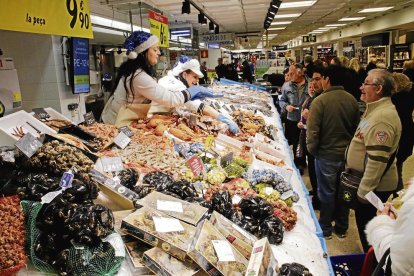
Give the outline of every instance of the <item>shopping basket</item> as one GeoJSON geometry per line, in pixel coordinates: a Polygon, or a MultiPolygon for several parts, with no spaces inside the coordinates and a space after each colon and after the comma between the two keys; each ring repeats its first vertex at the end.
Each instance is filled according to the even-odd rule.
{"type": "Polygon", "coordinates": [[[365,257],[365,256],[364,252],[360,254],[353,254],[345,255],[331,256],[330,258],[333,268],[335,275],[336,276],[359,276],[361,272],[363,265],[365,257]]]}

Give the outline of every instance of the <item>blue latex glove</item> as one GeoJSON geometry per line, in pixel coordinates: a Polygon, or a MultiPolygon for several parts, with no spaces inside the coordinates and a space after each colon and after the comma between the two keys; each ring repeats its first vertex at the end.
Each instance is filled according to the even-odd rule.
{"type": "Polygon", "coordinates": [[[205,98],[216,98],[223,97],[223,95],[221,94],[213,94],[212,90],[209,89],[202,86],[196,85],[194,85],[190,87],[189,86],[188,90],[190,94],[191,98],[191,100],[196,100],[200,99],[201,100],[205,98]]]}
{"type": "Polygon", "coordinates": [[[230,132],[234,134],[238,133],[240,130],[237,124],[230,119],[225,116],[221,114],[220,113],[216,119],[228,125],[230,132]]]}

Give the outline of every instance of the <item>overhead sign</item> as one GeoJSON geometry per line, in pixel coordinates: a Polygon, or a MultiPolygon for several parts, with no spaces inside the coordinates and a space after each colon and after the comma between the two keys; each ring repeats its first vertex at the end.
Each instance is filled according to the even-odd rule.
{"type": "Polygon", "coordinates": [[[149,11],[150,33],[158,37],[160,42],[159,41],[159,46],[162,47],[169,47],[169,35],[168,22],[168,18],[151,10],[149,10],[149,11]]]}
{"type": "Polygon", "coordinates": [[[302,36],[303,41],[302,39],[302,41],[303,43],[316,42],[316,35],[310,34],[307,36],[302,36]]]}
{"type": "Polygon", "coordinates": [[[90,16],[89,0],[71,0],[61,1],[39,0],[34,1],[32,0],[3,0],[0,9],[0,29],[23,32],[68,36],[88,38],[93,38],[92,24],[90,16]]]}
{"type": "Polygon", "coordinates": [[[287,50],[287,45],[273,45],[272,47],[272,51],[278,51],[287,50]]]}
{"type": "Polygon", "coordinates": [[[228,43],[226,44],[234,43],[234,38],[235,40],[234,33],[221,33],[219,34],[215,34],[201,35],[200,38],[200,42],[210,43],[213,42],[219,42],[223,44],[228,43]]]}

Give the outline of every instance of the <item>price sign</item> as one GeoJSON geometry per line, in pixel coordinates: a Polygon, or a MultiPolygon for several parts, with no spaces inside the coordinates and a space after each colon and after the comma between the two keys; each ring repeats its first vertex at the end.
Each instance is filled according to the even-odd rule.
{"type": "Polygon", "coordinates": [[[223,105],[223,107],[226,111],[231,112],[229,108],[225,105],[223,105]]]}
{"type": "Polygon", "coordinates": [[[184,228],[178,219],[173,218],[159,217],[154,216],[153,219],[155,230],[158,232],[166,233],[171,232],[183,232],[184,228]]]}
{"type": "Polygon", "coordinates": [[[271,195],[273,192],[273,188],[271,187],[266,187],[264,192],[266,193],[264,194],[271,195]]]}
{"type": "Polygon", "coordinates": [[[165,211],[169,211],[174,212],[183,213],[183,207],[181,202],[159,200],[158,200],[157,201],[157,210],[165,211]]]}
{"type": "Polygon", "coordinates": [[[119,128],[119,132],[122,132],[129,137],[131,137],[135,134],[134,133],[128,126],[124,126],[119,128]]]}
{"type": "Polygon", "coordinates": [[[89,126],[90,125],[94,124],[96,121],[94,116],[92,112],[92,111],[89,112],[83,115],[85,120],[85,124],[89,126]]]}
{"type": "Polygon", "coordinates": [[[103,169],[106,172],[110,172],[119,171],[123,170],[123,166],[122,159],[121,157],[104,157],[100,159],[102,160],[101,161],[103,169]]]}
{"type": "Polygon", "coordinates": [[[221,107],[220,106],[217,102],[214,102],[214,104],[217,110],[220,110],[221,107]]]}
{"type": "Polygon", "coordinates": [[[205,149],[210,149],[214,144],[214,136],[212,135],[208,135],[205,141],[205,149]]]}
{"type": "Polygon", "coordinates": [[[151,10],[149,10],[149,14],[150,30],[151,33],[159,38],[159,46],[162,47],[169,47],[169,35],[168,22],[168,18],[151,10]]]}
{"type": "Polygon", "coordinates": [[[221,158],[221,165],[223,168],[228,166],[232,161],[233,159],[233,154],[234,156],[233,152],[231,152],[221,158]]]}
{"type": "Polygon", "coordinates": [[[292,190],[290,190],[284,193],[280,196],[280,199],[285,200],[293,196],[294,194],[292,190]]]}
{"type": "Polygon", "coordinates": [[[45,120],[49,118],[50,118],[50,116],[44,108],[34,108],[31,110],[35,113],[35,117],[39,119],[40,120],[45,120]]]}
{"type": "Polygon", "coordinates": [[[123,132],[121,132],[115,137],[114,142],[115,144],[122,149],[124,149],[131,141],[131,139],[123,132]]]}
{"type": "Polygon", "coordinates": [[[230,108],[232,111],[236,111],[236,108],[232,105],[230,105],[230,108]]]}
{"type": "Polygon", "coordinates": [[[41,198],[41,203],[43,204],[47,204],[53,201],[54,197],[55,198],[63,192],[63,190],[60,190],[56,191],[50,192],[45,195],[41,198]]]}
{"type": "Polygon", "coordinates": [[[59,186],[63,188],[61,189],[66,189],[72,187],[72,182],[74,178],[74,174],[70,171],[68,172],[64,172],[64,173],[60,181],[60,182],[59,186]]]}
{"type": "Polygon", "coordinates": [[[31,158],[37,151],[42,145],[42,143],[35,137],[29,132],[26,134],[16,142],[15,146],[25,155],[29,158],[31,158]]]}
{"type": "Polygon", "coordinates": [[[228,262],[232,262],[236,261],[235,258],[231,245],[227,241],[223,240],[212,240],[212,243],[215,250],[216,254],[218,257],[219,261],[228,262]]]}
{"type": "Polygon", "coordinates": [[[239,203],[242,199],[239,195],[235,194],[232,198],[232,204],[235,205],[239,204],[239,203]]]}
{"type": "Polygon", "coordinates": [[[203,173],[204,169],[204,165],[202,161],[197,155],[194,155],[188,159],[187,162],[188,165],[195,176],[197,176],[203,173]]]}

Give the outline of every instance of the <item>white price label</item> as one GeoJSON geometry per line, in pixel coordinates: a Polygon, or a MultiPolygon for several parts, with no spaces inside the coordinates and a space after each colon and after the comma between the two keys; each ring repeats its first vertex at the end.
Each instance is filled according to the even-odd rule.
{"type": "Polygon", "coordinates": [[[373,192],[371,191],[365,195],[365,198],[375,207],[380,211],[382,211],[384,207],[384,205],[380,198],[373,192]]]}
{"type": "Polygon", "coordinates": [[[125,148],[131,141],[131,139],[123,132],[121,132],[115,137],[114,142],[115,144],[122,149],[126,149],[125,148]]]}
{"type": "Polygon", "coordinates": [[[183,232],[184,228],[178,219],[172,218],[158,217],[154,216],[153,219],[156,231],[159,232],[165,233],[170,232],[183,232]]]}
{"type": "Polygon", "coordinates": [[[212,240],[212,243],[219,261],[228,262],[232,262],[236,261],[234,255],[231,245],[226,241],[222,240],[212,240]]]}
{"type": "Polygon", "coordinates": [[[166,211],[170,211],[174,212],[183,213],[183,207],[181,202],[167,201],[161,200],[157,200],[157,210],[166,211]]]}
{"type": "Polygon", "coordinates": [[[293,196],[294,194],[292,190],[290,190],[286,192],[281,195],[280,198],[283,200],[285,200],[293,196]]]}
{"type": "Polygon", "coordinates": [[[57,190],[59,191],[50,192],[45,195],[41,198],[41,203],[43,204],[47,204],[53,201],[53,199],[57,197],[57,196],[63,192],[63,190],[57,190]]]}
{"type": "Polygon", "coordinates": [[[242,199],[239,195],[235,194],[232,199],[232,203],[233,205],[237,205],[242,199]]]}
{"type": "Polygon", "coordinates": [[[272,194],[274,190],[273,189],[272,187],[266,187],[264,191],[266,193],[264,194],[271,195],[272,194]]]}
{"type": "Polygon", "coordinates": [[[101,160],[102,165],[104,172],[114,172],[123,170],[123,166],[122,159],[121,157],[102,157],[101,160]]]}

